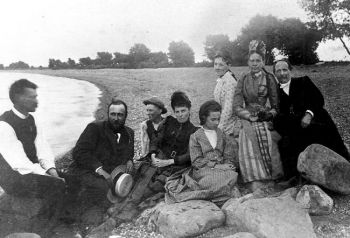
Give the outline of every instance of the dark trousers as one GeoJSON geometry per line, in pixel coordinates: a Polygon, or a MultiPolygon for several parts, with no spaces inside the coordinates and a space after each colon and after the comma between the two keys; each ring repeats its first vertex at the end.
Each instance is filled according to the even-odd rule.
{"type": "Polygon", "coordinates": [[[56,200],[63,196],[65,192],[65,185],[64,181],[54,177],[50,176],[31,174],[22,175],[16,171],[14,171],[4,159],[0,154],[0,185],[4,190],[7,194],[19,197],[34,198],[46,199],[51,200],[56,200]]]}

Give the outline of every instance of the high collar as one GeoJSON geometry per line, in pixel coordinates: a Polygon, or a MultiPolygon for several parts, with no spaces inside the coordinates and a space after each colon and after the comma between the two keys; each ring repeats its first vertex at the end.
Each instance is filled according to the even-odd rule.
{"type": "Polygon", "coordinates": [[[27,116],[18,111],[14,106],[13,106],[11,110],[12,110],[15,115],[22,119],[25,119],[29,117],[29,113],[27,116]]]}
{"type": "Polygon", "coordinates": [[[217,82],[221,80],[226,77],[227,77],[228,74],[232,75],[231,74],[233,73],[229,70],[227,70],[224,74],[219,77],[218,76],[217,82]]]}

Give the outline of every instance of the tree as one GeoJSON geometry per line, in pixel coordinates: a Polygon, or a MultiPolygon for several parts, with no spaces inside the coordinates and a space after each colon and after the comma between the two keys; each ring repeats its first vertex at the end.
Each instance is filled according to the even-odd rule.
{"type": "Polygon", "coordinates": [[[17,69],[28,69],[30,68],[28,64],[22,61],[17,61],[19,62],[12,63],[7,67],[10,69],[14,69],[12,70],[17,69]]]}
{"type": "Polygon", "coordinates": [[[317,30],[295,18],[287,18],[281,22],[281,25],[279,31],[279,40],[276,46],[284,54],[289,56],[289,59],[292,64],[313,64],[318,62],[318,56],[316,52],[315,52],[319,44],[322,39],[321,33],[317,30]]]}
{"type": "Polygon", "coordinates": [[[92,59],[90,57],[86,57],[84,58],[80,58],[79,60],[79,64],[83,67],[88,67],[92,65],[93,63],[92,59]]]}
{"type": "Polygon", "coordinates": [[[2,64],[0,64],[0,70],[4,70],[4,65],[2,64]]]}
{"type": "Polygon", "coordinates": [[[112,53],[114,54],[113,62],[113,66],[117,68],[128,68],[130,63],[130,58],[128,54],[124,54],[119,52],[112,53]]]}
{"type": "Polygon", "coordinates": [[[217,35],[208,35],[204,44],[205,45],[204,49],[207,57],[210,61],[214,61],[215,54],[219,51],[224,52],[228,52],[226,53],[231,54],[230,51],[232,47],[232,42],[230,42],[229,37],[226,35],[221,34],[217,35]]]}
{"type": "Polygon", "coordinates": [[[95,64],[99,66],[111,67],[109,66],[111,66],[113,62],[112,61],[113,55],[111,53],[107,52],[97,52],[97,56],[95,60],[95,64]]]}
{"type": "Polygon", "coordinates": [[[69,58],[68,57],[67,63],[70,69],[71,68],[75,68],[76,67],[76,63],[73,59],[69,58]]]}
{"type": "Polygon", "coordinates": [[[135,45],[131,47],[129,51],[129,55],[130,59],[131,67],[136,68],[138,68],[139,67],[141,62],[147,61],[150,57],[150,51],[146,46],[146,45],[140,43],[136,43],[135,45]]]}
{"type": "Polygon", "coordinates": [[[251,40],[262,40],[266,45],[266,55],[265,60],[266,64],[271,64],[273,61],[273,56],[272,52],[273,48],[277,45],[279,40],[278,37],[279,36],[278,32],[281,26],[281,21],[275,17],[271,15],[265,16],[257,15],[252,18],[246,26],[241,29],[241,34],[234,43],[235,47],[239,47],[241,49],[236,52],[241,54],[245,51],[244,55],[237,55],[238,57],[247,59],[248,58],[243,56],[247,56],[248,52],[248,47],[251,40]]]}
{"type": "Polygon", "coordinates": [[[150,57],[148,61],[150,63],[151,67],[155,67],[157,68],[164,67],[168,67],[169,65],[168,57],[166,53],[162,52],[152,52],[154,53],[150,53],[150,57]]]}
{"type": "Polygon", "coordinates": [[[299,4],[307,11],[312,23],[321,31],[325,39],[334,39],[338,38],[342,42],[343,46],[350,56],[350,51],[343,38],[345,36],[350,37],[350,0],[299,0],[299,4]]]}
{"type": "Polygon", "coordinates": [[[194,52],[190,46],[186,43],[182,41],[176,42],[172,41],[169,45],[168,50],[169,51],[168,55],[172,63],[175,67],[184,67],[193,66],[194,64],[194,52]]]}

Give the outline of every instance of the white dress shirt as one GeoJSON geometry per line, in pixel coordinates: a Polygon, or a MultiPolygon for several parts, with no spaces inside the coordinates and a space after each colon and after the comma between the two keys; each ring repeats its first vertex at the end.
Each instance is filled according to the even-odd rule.
{"type": "MultiPolygon", "coordinates": [[[[290,80],[286,83],[282,84],[281,82],[280,87],[289,97],[290,86],[291,80],[290,80]]],[[[314,117],[314,113],[310,110],[306,110],[307,113],[311,114],[312,117],[314,117]]]]}
{"type": "MultiPolygon", "coordinates": [[[[37,130],[37,134],[36,138],[34,142],[36,147],[38,159],[39,163],[33,163],[26,155],[22,143],[18,140],[15,132],[13,128],[6,122],[0,120],[0,153],[10,166],[14,170],[18,172],[23,175],[32,173],[34,174],[45,175],[47,170],[51,168],[55,168],[54,156],[50,147],[46,140],[39,122],[38,124],[34,117],[37,130]]],[[[27,117],[14,108],[11,109],[19,118],[24,119],[27,117]]]]}

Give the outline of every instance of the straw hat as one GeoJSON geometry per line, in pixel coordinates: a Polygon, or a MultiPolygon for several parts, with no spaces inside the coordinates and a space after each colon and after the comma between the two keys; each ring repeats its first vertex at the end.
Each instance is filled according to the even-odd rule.
{"type": "Polygon", "coordinates": [[[133,178],[130,174],[126,173],[125,174],[126,169],[126,165],[119,165],[121,166],[117,166],[112,172],[111,175],[112,185],[107,194],[107,198],[111,203],[115,203],[119,201],[123,198],[127,196],[130,192],[132,188],[134,183],[133,178]]]}

